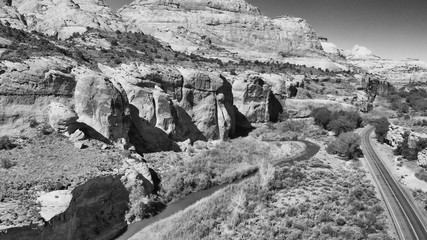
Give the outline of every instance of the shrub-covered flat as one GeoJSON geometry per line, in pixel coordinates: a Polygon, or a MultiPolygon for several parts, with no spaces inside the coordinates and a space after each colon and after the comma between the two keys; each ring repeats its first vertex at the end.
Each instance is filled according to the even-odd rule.
{"type": "Polygon", "coordinates": [[[384,210],[379,199],[375,195],[374,188],[360,171],[356,171],[330,168],[325,164],[319,164],[320,159],[313,159],[309,161],[297,163],[293,166],[288,165],[278,169],[265,165],[255,177],[238,184],[232,185],[195,205],[169,218],[159,222],[143,230],[131,239],[269,239],[392,239],[387,232],[384,210]]]}

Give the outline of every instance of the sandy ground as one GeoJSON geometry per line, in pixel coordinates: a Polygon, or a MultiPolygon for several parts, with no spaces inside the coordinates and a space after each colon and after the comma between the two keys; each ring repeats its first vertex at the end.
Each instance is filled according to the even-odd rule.
{"type": "Polygon", "coordinates": [[[71,191],[69,190],[58,190],[60,191],[55,191],[43,194],[36,200],[39,201],[41,205],[41,209],[40,214],[46,221],[48,221],[55,216],[65,211],[68,207],[71,201],[72,197],[71,191]]]}
{"type": "Polygon", "coordinates": [[[398,157],[393,155],[393,149],[389,146],[385,144],[381,144],[377,143],[372,134],[371,136],[372,142],[375,149],[380,158],[388,161],[382,161],[392,175],[400,184],[407,194],[415,204],[419,211],[422,215],[424,223],[427,223],[427,213],[424,209],[424,203],[417,201],[413,198],[413,192],[420,190],[427,193],[427,182],[422,181],[415,177],[415,173],[420,169],[414,162],[409,162],[405,160],[400,168],[398,165],[399,161],[396,161],[398,157]]]}

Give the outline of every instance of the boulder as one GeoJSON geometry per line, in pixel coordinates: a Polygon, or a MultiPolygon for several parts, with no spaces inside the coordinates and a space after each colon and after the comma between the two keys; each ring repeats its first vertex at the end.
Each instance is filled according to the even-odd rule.
{"type": "Polygon", "coordinates": [[[233,83],[233,87],[234,103],[238,110],[252,123],[256,123],[272,121],[275,122],[277,121],[280,114],[283,113],[283,108],[281,104],[274,95],[272,90],[272,86],[264,81],[260,76],[254,75],[248,75],[246,79],[238,79],[233,83]]]}
{"type": "Polygon", "coordinates": [[[82,141],[86,139],[85,133],[78,129],[75,132],[70,135],[69,140],[73,142],[75,142],[82,141]]]}
{"type": "Polygon", "coordinates": [[[233,110],[233,103],[232,86],[225,78],[218,74],[188,69],[179,69],[184,78],[183,97],[179,104],[190,116],[198,130],[208,139],[214,140],[217,139],[225,139],[229,137],[229,135],[234,133],[235,127],[235,118],[233,110]]]}
{"type": "Polygon", "coordinates": [[[424,149],[418,153],[418,158],[417,162],[419,166],[426,168],[427,168],[427,149],[424,149]]]}
{"type": "Polygon", "coordinates": [[[52,102],[48,107],[48,116],[50,125],[55,129],[55,131],[62,133],[66,132],[70,132],[70,131],[69,127],[77,124],[78,115],[71,109],[63,104],[55,102],[52,102]]]}
{"type": "Polygon", "coordinates": [[[78,141],[74,142],[74,147],[78,149],[82,149],[87,148],[87,146],[84,141],[78,141]]]}
{"type": "Polygon", "coordinates": [[[154,183],[148,165],[144,162],[135,158],[127,158],[124,165],[122,169],[124,173],[124,178],[122,178],[123,183],[124,182],[127,189],[130,189],[135,186],[139,186],[143,188],[144,194],[142,195],[146,196],[152,193],[154,189],[154,183]]]}
{"type": "Polygon", "coordinates": [[[85,74],[83,73],[77,75],[77,83],[74,98],[75,110],[79,117],[78,121],[85,124],[96,131],[105,138],[114,141],[118,141],[121,139],[128,139],[128,133],[130,122],[130,117],[129,104],[126,96],[121,90],[116,88],[111,81],[101,75],[95,74],[90,72],[85,74]]]}

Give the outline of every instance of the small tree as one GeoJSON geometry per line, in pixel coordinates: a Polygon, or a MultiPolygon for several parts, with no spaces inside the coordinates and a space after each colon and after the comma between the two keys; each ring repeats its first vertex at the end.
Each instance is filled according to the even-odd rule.
{"type": "Polygon", "coordinates": [[[327,126],[331,120],[331,118],[332,112],[328,109],[325,107],[319,107],[321,108],[316,108],[312,110],[311,116],[314,118],[315,124],[319,125],[326,129],[327,126]]]}
{"type": "Polygon", "coordinates": [[[355,158],[360,155],[361,152],[360,147],[360,137],[359,135],[352,132],[344,132],[339,135],[336,139],[327,146],[327,152],[331,154],[336,154],[349,160],[355,158]]]}
{"type": "Polygon", "coordinates": [[[382,117],[374,123],[375,127],[375,132],[377,140],[381,143],[384,143],[384,141],[387,136],[388,131],[389,129],[390,123],[386,117],[382,117]]]}
{"type": "Polygon", "coordinates": [[[328,127],[328,129],[334,132],[335,132],[336,135],[340,135],[341,133],[353,131],[355,128],[355,126],[351,123],[347,117],[343,116],[340,117],[330,122],[327,127],[328,127]]]}

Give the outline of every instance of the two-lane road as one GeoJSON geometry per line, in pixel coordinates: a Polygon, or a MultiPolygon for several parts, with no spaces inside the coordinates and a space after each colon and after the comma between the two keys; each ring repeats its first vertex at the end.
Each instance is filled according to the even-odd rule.
{"type": "Polygon", "coordinates": [[[371,172],[380,189],[380,192],[387,206],[387,210],[388,210],[401,240],[427,240],[427,233],[425,225],[420,214],[405,192],[398,183],[391,175],[376,152],[371,143],[370,135],[375,128],[371,126],[368,126],[360,132],[361,138],[361,143],[364,154],[371,172]]]}

